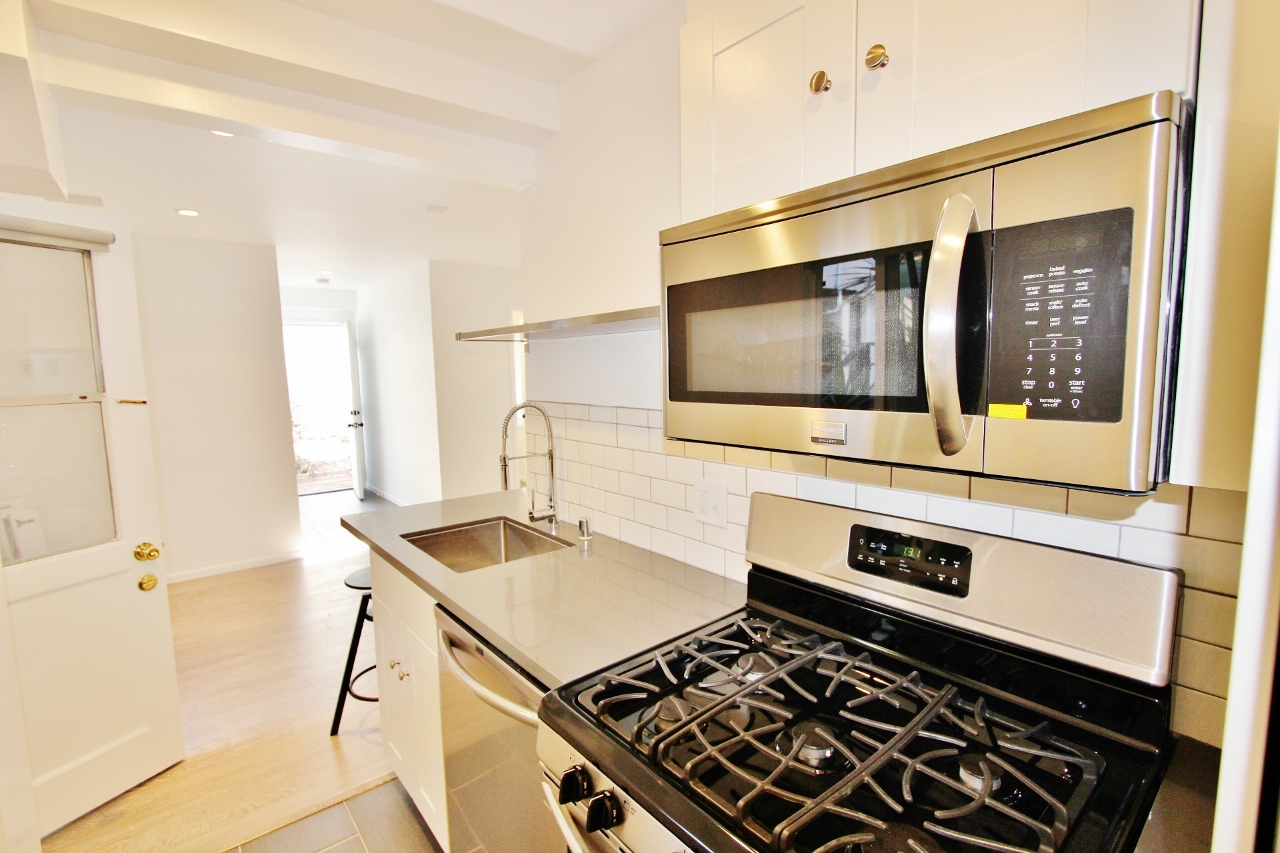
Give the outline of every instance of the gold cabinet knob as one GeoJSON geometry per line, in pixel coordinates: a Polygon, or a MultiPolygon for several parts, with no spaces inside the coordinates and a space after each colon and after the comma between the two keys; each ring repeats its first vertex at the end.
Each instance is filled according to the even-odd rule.
{"type": "Polygon", "coordinates": [[[158,579],[155,574],[147,573],[142,576],[138,581],[137,585],[139,589],[145,592],[154,589],[158,583],[158,579]]]}
{"type": "Polygon", "coordinates": [[[401,681],[410,676],[409,672],[402,670],[397,673],[397,677],[401,681]]]}
{"type": "Polygon", "coordinates": [[[865,58],[865,63],[867,68],[873,70],[882,68],[889,63],[889,55],[884,45],[880,44],[875,44],[868,49],[865,58]]]}
{"type": "Polygon", "coordinates": [[[819,69],[811,77],[809,84],[810,91],[814,94],[820,94],[829,90],[832,85],[832,81],[825,71],[819,69]]]}
{"type": "Polygon", "coordinates": [[[135,547],[133,554],[137,561],[145,561],[156,560],[160,555],[159,549],[151,543],[147,542],[143,542],[135,547]]]}
{"type": "Polygon", "coordinates": [[[401,663],[397,660],[389,660],[389,668],[393,670],[401,663]]]}

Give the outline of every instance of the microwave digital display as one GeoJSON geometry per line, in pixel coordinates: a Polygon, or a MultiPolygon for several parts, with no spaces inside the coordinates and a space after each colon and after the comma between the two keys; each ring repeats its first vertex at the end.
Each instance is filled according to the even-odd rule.
{"type": "Polygon", "coordinates": [[[1002,229],[994,231],[990,370],[987,415],[994,417],[1117,423],[1122,418],[1134,212],[1126,208],[1002,229]]]}

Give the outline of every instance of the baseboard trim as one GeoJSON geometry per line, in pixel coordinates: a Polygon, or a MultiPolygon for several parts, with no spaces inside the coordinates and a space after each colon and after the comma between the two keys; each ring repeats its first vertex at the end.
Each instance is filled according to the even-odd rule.
{"type": "Polygon", "coordinates": [[[267,557],[256,558],[209,566],[171,573],[167,576],[170,584],[214,576],[227,573],[295,560],[303,559],[303,553],[300,549],[267,557]]]}
{"type": "Polygon", "coordinates": [[[379,497],[389,501],[397,506],[406,506],[407,503],[392,496],[381,489],[370,484],[366,483],[365,490],[379,497]]]}

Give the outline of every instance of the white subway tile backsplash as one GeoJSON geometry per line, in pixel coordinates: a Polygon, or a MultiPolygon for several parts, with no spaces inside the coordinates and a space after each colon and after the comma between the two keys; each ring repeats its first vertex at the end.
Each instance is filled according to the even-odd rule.
{"type": "Polygon", "coordinates": [[[617,409],[610,407],[599,407],[591,406],[589,409],[589,420],[597,422],[617,423],[617,409]]]}
{"type": "Polygon", "coordinates": [[[1237,594],[1242,547],[1238,544],[1127,527],[1121,533],[1119,555],[1122,559],[1159,566],[1180,568],[1185,572],[1185,586],[1233,596],[1237,594]]]}
{"type": "Polygon", "coordinates": [[[580,484],[562,480],[557,480],[557,495],[559,499],[573,503],[580,503],[580,484]]]}
{"type": "Polygon", "coordinates": [[[667,462],[667,479],[676,482],[692,485],[702,478],[704,464],[701,460],[682,457],[668,457],[667,462]]]}
{"type": "Polygon", "coordinates": [[[670,507],[683,510],[686,506],[685,485],[663,480],[651,480],[651,497],[654,502],[670,507]]]}
{"type": "Polygon", "coordinates": [[[928,522],[1008,537],[1013,535],[1013,508],[963,500],[934,496],[927,496],[926,518],[928,522]]]}
{"type": "MultiPolygon", "coordinates": [[[[648,448],[651,452],[672,454],[664,435],[663,430],[650,427],[648,430],[648,448]]],[[[681,448],[681,455],[683,455],[683,448],[681,448]]]]}
{"type": "Polygon", "coordinates": [[[799,475],[797,483],[797,497],[807,500],[842,506],[849,508],[856,508],[857,486],[853,483],[837,480],[799,475]]]}
{"type": "Polygon", "coordinates": [[[647,410],[648,420],[648,426],[651,427],[661,429],[663,426],[663,412],[660,410],[647,410]]]}
{"type": "Polygon", "coordinates": [[[616,411],[616,419],[618,424],[624,424],[638,426],[648,426],[648,410],[628,408],[618,408],[616,411]]]}
{"type": "Polygon", "coordinates": [[[590,434],[589,423],[584,420],[568,419],[565,423],[565,436],[569,439],[575,441],[586,442],[590,441],[590,434]]]}
{"type": "Polygon", "coordinates": [[[748,573],[751,566],[746,560],[742,553],[725,552],[725,577],[740,583],[746,583],[748,578],[748,573]]]}
{"type": "Polygon", "coordinates": [[[724,574],[724,562],[725,552],[720,548],[696,541],[687,541],[685,547],[685,561],[703,570],[722,575],[724,574]]]}
{"type": "Polygon", "coordinates": [[[634,515],[634,502],[632,498],[617,494],[611,493],[607,493],[605,497],[605,507],[606,511],[623,519],[632,519],[634,515]]]}
{"type": "Polygon", "coordinates": [[[571,441],[567,439],[556,438],[556,456],[558,460],[563,460],[578,461],[580,444],[575,441],[571,441]]]}
{"type": "Polygon", "coordinates": [[[1068,490],[1068,514],[1119,523],[1123,525],[1177,533],[1186,533],[1190,496],[1190,488],[1183,486],[1162,484],[1154,495],[1125,496],[1074,490],[1068,490]]]}
{"type": "Polygon", "coordinates": [[[584,421],[589,420],[589,406],[573,404],[565,404],[564,409],[564,417],[584,421]]]}
{"type": "Polygon", "coordinates": [[[651,548],[654,552],[683,562],[685,558],[685,549],[686,541],[683,537],[661,530],[653,529],[651,533],[651,548]]]}
{"type": "Polygon", "coordinates": [[[623,424],[617,426],[617,445],[624,448],[643,451],[649,450],[649,443],[648,428],[639,426],[623,424]]]}
{"type": "Polygon", "coordinates": [[[1013,536],[1020,539],[1113,557],[1118,555],[1121,528],[1114,524],[1031,510],[1014,510],[1013,536]]]}
{"type": "Polygon", "coordinates": [[[746,469],[742,466],[703,461],[703,479],[726,484],[729,494],[746,496],[746,469]]]}
{"type": "Polygon", "coordinates": [[[525,430],[528,435],[546,435],[546,421],[539,415],[525,417],[525,430]]]}
{"type": "Polygon", "coordinates": [[[667,507],[647,501],[634,500],[634,517],[637,522],[656,528],[666,530],[666,519],[667,507]]]}
{"type": "Polygon", "coordinates": [[[596,488],[615,493],[619,492],[619,472],[604,468],[593,468],[592,475],[592,485],[596,488]]]}
{"type": "Polygon", "coordinates": [[[651,530],[649,526],[624,519],[620,519],[620,539],[624,542],[651,551],[651,530]]]}
{"type": "Polygon", "coordinates": [[[632,498],[636,498],[647,501],[651,499],[650,478],[624,472],[619,474],[619,490],[622,494],[632,498]]]}
{"type": "Polygon", "coordinates": [[[567,480],[582,485],[587,486],[591,486],[591,466],[578,462],[565,462],[565,476],[567,480]]]}
{"type": "Polygon", "coordinates": [[[620,539],[620,519],[617,517],[606,512],[597,511],[593,511],[591,519],[594,531],[615,539],[620,539]]]}
{"type": "Polygon", "coordinates": [[[587,443],[582,443],[579,448],[579,461],[585,464],[593,466],[603,466],[604,462],[604,447],[597,444],[587,443]]]}
{"type": "Polygon", "coordinates": [[[926,495],[919,493],[860,484],[857,488],[857,509],[894,515],[921,520],[925,520],[927,511],[926,495]]]}
{"type": "Polygon", "coordinates": [[[702,540],[704,535],[704,525],[695,519],[690,512],[676,509],[667,509],[667,529],[671,532],[695,540],[702,540]]]}
{"type": "Polygon", "coordinates": [[[603,463],[605,467],[622,472],[631,472],[633,469],[633,457],[634,451],[626,449],[612,447],[608,447],[604,449],[604,456],[603,463]]]}
{"type": "Polygon", "coordinates": [[[796,497],[797,491],[797,476],[793,473],[763,469],[749,468],[746,472],[748,495],[758,491],[790,497],[796,497]]]}
{"type": "Polygon", "coordinates": [[[735,524],[731,524],[724,528],[720,528],[712,525],[704,525],[704,533],[703,540],[709,544],[731,551],[741,553],[745,552],[746,546],[746,527],[735,524]]]}
{"type": "Polygon", "coordinates": [[[527,460],[528,470],[537,474],[548,474],[547,460],[543,457],[535,457],[527,460]]]}
{"type": "Polygon", "coordinates": [[[666,461],[668,457],[663,454],[640,451],[635,451],[633,458],[634,473],[649,477],[666,479],[666,461]]]}
{"type": "Polygon", "coordinates": [[[748,525],[749,515],[750,502],[749,498],[735,495],[728,496],[728,521],[733,524],[748,525]]]}
{"type": "Polygon", "coordinates": [[[590,440],[596,444],[611,446],[617,446],[617,426],[613,423],[605,423],[593,422],[589,424],[590,440]]]}
{"type": "Polygon", "coordinates": [[[606,506],[606,493],[599,489],[583,486],[580,491],[580,503],[587,508],[595,510],[605,510],[606,506]]]}

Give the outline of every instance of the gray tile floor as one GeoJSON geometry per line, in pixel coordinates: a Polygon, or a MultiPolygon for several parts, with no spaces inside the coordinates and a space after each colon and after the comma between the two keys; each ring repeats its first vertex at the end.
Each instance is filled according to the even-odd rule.
{"type": "Polygon", "coordinates": [[[440,853],[440,849],[399,780],[392,781],[241,845],[226,853],[440,853]]]}

